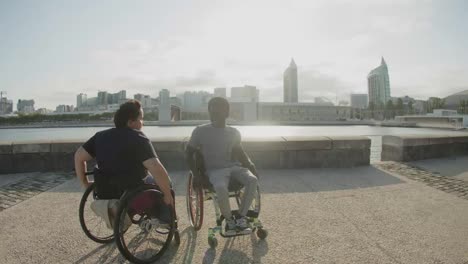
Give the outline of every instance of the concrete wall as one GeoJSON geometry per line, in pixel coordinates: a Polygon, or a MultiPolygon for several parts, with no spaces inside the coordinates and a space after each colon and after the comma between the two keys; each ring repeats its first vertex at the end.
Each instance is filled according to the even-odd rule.
{"type": "Polygon", "coordinates": [[[403,135],[401,136],[383,136],[382,141],[382,161],[410,161],[460,155],[464,155],[468,154],[468,136],[448,136],[439,135],[435,136],[429,135],[424,136],[418,135],[403,135]]]}
{"type": "MultiPolygon", "coordinates": [[[[258,168],[269,169],[294,168],[333,167],[350,167],[370,164],[370,139],[363,137],[272,137],[270,138],[244,138],[243,143],[244,148],[258,168]]],[[[29,142],[0,142],[0,173],[10,173],[44,171],[70,171],[74,168],[73,159],[74,152],[84,142],[68,141],[31,141],[29,142]]],[[[152,139],[152,142],[163,164],[170,170],[187,169],[184,158],[184,150],[189,138],[173,137],[152,139]]]]}

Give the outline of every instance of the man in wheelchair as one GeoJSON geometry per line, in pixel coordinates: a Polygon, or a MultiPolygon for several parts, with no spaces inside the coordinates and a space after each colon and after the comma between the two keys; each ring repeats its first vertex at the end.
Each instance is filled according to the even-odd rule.
{"type": "MultiPolygon", "coordinates": [[[[229,115],[229,104],[226,99],[219,97],[215,97],[210,100],[208,104],[208,110],[210,117],[211,123],[209,124],[198,126],[193,130],[191,137],[186,149],[186,156],[189,167],[194,174],[198,173],[194,157],[194,153],[198,151],[202,154],[205,172],[217,195],[220,211],[226,220],[225,231],[225,235],[246,234],[252,231],[246,216],[249,208],[254,198],[257,187],[257,180],[255,167],[243,150],[241,144],[241,134],[236,128],[226,125],[226,120],[229,115]],[[238,216],[233,216],[230,208],[228,186],[231,178],[244,186],[245,190],[240,206],[238,216]]],[[[195,175],[194,179],[200,179],[200,175],[195,175]]]]}
{"type": "MultiPolygon", "coordinates": [[[[96,159],[98,169],[95,172],[95,183],[99,199],[119,199],[126,190],[129,190],[145,183],[154,184],[156,183],[163,194],[163,200],[166,205],[163,209],[161,220],[165,220],[170,219],[170,208],[174,203],[170,185],[170,180],[167,171],[161,163],[150,141],[141,130],[143,123],[143,111],[140,103],[136,100],[130,100],[120,106],[114,117],[115,128],[110,129],[98,132],[85,143],[76,151],[74,160],[76,174],[82,185],[86,188],[90,184],[86,176],[86,162],[94,158],[96,159]],[[148,170],[151,175],[147,175],[148,170]]],[[[116,215],[115,208],[108,208],[107,217],[111,218],[116,215]]]]}

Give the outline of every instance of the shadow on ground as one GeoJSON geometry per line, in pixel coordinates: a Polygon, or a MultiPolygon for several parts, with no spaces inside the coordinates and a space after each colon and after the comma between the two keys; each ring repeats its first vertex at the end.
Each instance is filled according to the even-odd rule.
{"type": "MultiPolygon", "coordinates": [[[[261,193],[301,193],[342,190],[373,187],[402,183],[398,178],[373,166],[362,166],[351,168],[334,168],[300,169],[276,170],[259,170],[261,193]]],[[[170,171],[169,173],[177,196],[185,196],[186,192],[186,182],[188,171],[170,171]]],[[[78,188],[78,182],[66,188],[59,188],[60,192],[84,192],[84,189],[78,188]]],[[[26,184],[21,184],[15,188],[23,188],[20,186],[29,186],[26,184]]],[[[76,180],[71,175],[66,178],[76,180]]],[[[49,189],[54,193],[55,189],[49,189]]],[[[27,182],[27,179],[22,180],[27,182]]]]}
{"type": "Polygon", "coordinates": [[[408,162],[412,165],[435,173],[450,177],[455,177],[466,178],[468,181],[468,156],[459,156],[455,157],[451,157],[435,159],[431,159],[418,161],[408,162]]]}
{"type": "MultiPolygon", "coordinates": [[[[208,248],[205,252],[202,264],[223,263],[261,263],[261,258],[267,254],[268,250],[268,244],[266,240],[258,240],[253,232],[251,235],[222,239],[218,240],[225,243],[216,249],[208,248]],[[220,255],[218,260],[216,260],[216,252],[220,250],[220,255]],[[251,256],[247,253],[251,251],[251,256]]],[[[180,232],[181,238],[181,243],[178,247],[173,241],[169,248],[157,263],[179,263],[188,264],[193,263],[193,260],[197,244],[198,233],[194,231],[192,227],[187,227],[180,232]]],[[[83,256],[75,262],[75,264],[84,263],[97,260],[97,263],[120,263],[127,262],[118,251],[114,243],[99,246],[83,256]]]]}

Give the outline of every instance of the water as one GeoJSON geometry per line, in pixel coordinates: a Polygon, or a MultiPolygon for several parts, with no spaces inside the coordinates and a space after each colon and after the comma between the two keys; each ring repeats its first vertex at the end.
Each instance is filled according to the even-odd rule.
{"type": "MultiPolygon", "coordinates": [[[[367,126],[234,126],[239,129],[243,137],[258,138],[276,136],[368,136],[371,140],[371,161],[379,161],[381,150],[381,137],[384,135],[403,135],[407,134],[426,135],[468,135],[468,132],[462,131],[455,131],[443,129],[417,128],[389,127],[367,126]]],[[[106,127],[78,127],[74,128],[32,128],[10,129],[0,129],[0,142],[15,142],[45,140],[71,140],[84,141],[99,131],[106,129],[106,127]]],[[[151,139],[163,137],[181,137],[190,136],[194,126],[145,126],[142,131],[151,139]]]]}
{"type": "MultiPolygon", "coordinates": [[[[468,135],[468,132],[460,131],[454,131],[442,129],[418,128],[388,127],[368,126],[236,126],[241,132],[243,137],[251,137],[256,138],[270,136],[372,136],[415,134],[420,135],[459,135],[463,134],[468,135]]],[[[83,140],[87,139],[99,131],[106,129],[106,127],[76,127],[72,128],[31,128],[9,129],[0,129],[0,141],[14,142],[40,140],[83,140]]],[[[169,137],[179,137],[190,136],[194,126],[145,126],[142,131],[150,138],[169,137]]]]}

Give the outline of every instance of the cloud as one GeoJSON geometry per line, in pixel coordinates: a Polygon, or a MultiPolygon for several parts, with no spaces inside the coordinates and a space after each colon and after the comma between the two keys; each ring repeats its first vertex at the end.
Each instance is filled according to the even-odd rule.
{"type": "Polygon", "coordinates": [[[220,83],[220,81],[216,79],[216,72],[213,70],[207,70],[205,71],[201,71],[197,73],[195,77],[185,77],[181,76],[176,78],[175,85],[178,86],[190,88],[191,86],[192,88],[199,87],[205,87],[214,86],[220,83]]]}
{"type": "Polygon", "coordinates": [[[317,70],[312,69],[310,70],[306,70],[298,73],[299,91],[299,96],[300,100],[305,102],[309,101],[313,101],[315,97],[322,97],[326,98],[331,101],[336,101],[337,96],[340,101],[341,99],[349,100],[349,96],[353,91],[353,86],[347,83],[336,76],[327,74],[324,74],[317,70]]]}

